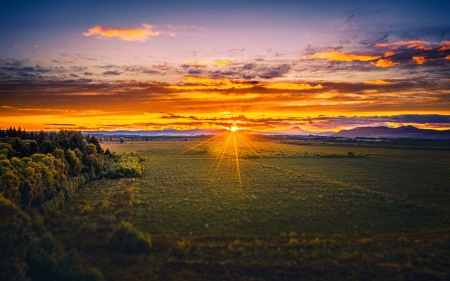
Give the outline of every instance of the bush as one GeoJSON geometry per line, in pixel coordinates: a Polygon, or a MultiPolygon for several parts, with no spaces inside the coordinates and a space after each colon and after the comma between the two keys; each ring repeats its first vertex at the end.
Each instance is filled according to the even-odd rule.
{"type": "Polygon", "coordinates": [[[84,265],[76,249],[72,248],[66,253],[62,244],[58,243],[50,233],[46,231],[40,238],[36,239],[31,249],[27,258],[27,262],[29,266],[28,276],[34,281],[44,280],[67,281],[85,280],[94,281],[99,281],[103,280],[103,275],[98,269],[89,267],[84,265]]]}
{"type": "Polygon", "coordinates": [[[111,164],[106,170],[103,176],[113,179],[113,178],[136,177],[141,176],[143,171],[143,166],[138,163],[144,160],[140,155],[134,152],[129,153],[125,153],[119,156],[116,162],[111,164]]]}
{"type": "Polygon", "coordinates": [[[122,222],[116,230],[109,236],[108,240],[110,245],[116,250],[124,253],[131,254],[147,253],[150,251],[152,244],[150,235],[146,233],[141,232],[135,228],[131,223],[127,222],[122,222]]]}

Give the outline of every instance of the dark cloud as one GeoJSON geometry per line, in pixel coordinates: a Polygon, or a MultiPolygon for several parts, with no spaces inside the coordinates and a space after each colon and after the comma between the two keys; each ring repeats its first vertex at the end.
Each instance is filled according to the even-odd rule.
{"type": "Polygon", "coordinates": [[[42,77],[43,74],[47,74],[51,72],[59,72],[63,69],[57,68],[48,68],[40,66],[41,65],[29,66],[24,64],[24,61],[16,60],[0,60],[0,79],[20,79],[35,78],[42,77]]]}
{"type": "Polygon", "coordinates": [[[52,126],[76,126],[76,124],[45,124],[43,125],[52,126]]]}
{"type": "Polygon", "coordinates": [[[89,76],[95,75],[91,72],[83,72],[85,73],[82,75],[89,76]]]}
{"type": "Polygon", "coordinates": [[[115,65],[111,65],[112,64],[108,65],[97,65],[96,67],[104,69],[118,68],[120,66],[115,65]]]}
{"type": "Polygon", "coordinates": [[[241,52],[245,51],[245,47],[241,49],[236,49],[238,48],[227,50],[229,51],[227,52],[232,54],[241,52]]]}
{"type": "Polygon", "coordinates": [[[287,64],[271,65],[269,64],[251,63],[240,65],[233,65],[214,70],[207,73],[210,78],[216,79],[220,78],[252,80],[269,79],[280,77],[282,77],[291,70],[291,65],[287,64]]]}
{"type": "Polygon", "coordinates": [[[86,67],[76,66],[71,66],[70,69],[75,72],[80,72],[85,71],[89,68],[86,67]]]}
{"type": "Polygon", "coordinates": [[[107,76],[116,76],[121,74],[123,73],[116,70],[112,71],[106,71],[102,73],[102,75],[107,76]]]}
{"type": "Polygon", "coordinates": [[[127,72],[139,73],[146,74],[152,74],[156,75],[161,73],[160,72],[153,69],[153,67],[137,66],[125,66],[120,69],[127,72]]]}
{"type": "Polygon", "coordinates": [[[201,73],[204,72],[200,69],[191,68],[187,70],[187,74],[190,76],[203,74],[201,73]]]}

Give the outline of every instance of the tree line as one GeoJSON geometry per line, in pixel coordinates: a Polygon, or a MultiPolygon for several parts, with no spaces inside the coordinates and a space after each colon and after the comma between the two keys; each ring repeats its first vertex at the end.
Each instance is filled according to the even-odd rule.
{"type": "Polygon", "coordinates": [[[135,177],[142,175],[143,167],[138,163],[144,159],[136,153],[119,155],[103,149],[95,136],[83,135],[80,131],[68,130],[62,130],[58,132],[29,132],[11,127],[5,130],[0,130],[0,252],[7,257],[0,260],[0,280],[22,280],[27,277],[33,280],[102,280],[101,273],[96,269],[76,270],[83,267],[75,249],[66,253],[63,246],[58,244],[42,224],[42,218],[50,215],[75,193],[78,187],[92,180],[103,178],[135,177]]]}

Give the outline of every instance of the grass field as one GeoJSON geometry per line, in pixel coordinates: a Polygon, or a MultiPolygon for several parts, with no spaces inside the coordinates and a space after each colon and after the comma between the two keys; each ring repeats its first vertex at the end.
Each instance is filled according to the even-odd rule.
{"type": "Polygon", "coordinates": [[[101,146],[117,153],[135,151],[146,157],[143,176],[139,178],[95,181],[80,189],[79,194],[67,202],[57,214],[47,223],[56,237],[67,245],[77,247],[88,261],[102,270],[107,280],[135,280],[152,279],[195,280],[227,279],[284,280],[301,278],[326,280],[343,279],[416,279],[423,280],[447,278],[450,270],[450,151],[355,147],[330,145],[293,145],[268,141],[262,137],[233,132],[214,137],[144,141],[104,142],[101,146]],[[127,255],[114,252],[107,244],[108,236],[121,221],[129,221],[138,229],[151,235],[153,243],[152,253],[144,255],[127,255]]]}

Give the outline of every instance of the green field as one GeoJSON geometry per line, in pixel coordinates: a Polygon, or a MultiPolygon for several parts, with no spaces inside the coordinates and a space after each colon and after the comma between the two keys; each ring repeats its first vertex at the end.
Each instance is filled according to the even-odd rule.
{"type": "Polygon", "coordinates": [[[76,247],[84,258],[102,271],[106,280],[209,280],[213,279],[256,280],[296,280],[300,278],[325,280],[346,279],[431,280],[450,277],[450,150],[424,150],[328,145],[298,145],[278,143],[258,136],[230,133],[216,137],[143,141],[105,142],[101,146],[117,153],[135,151],[146,157],[142,178],[92,181],[81,189],[46,224],[56,238],[69,247],[76,247]],[[136,228],[151,235],[153,247],[151,253],[130,255],[116,252],[107,244],[108,237],[122,220],[131,222],[136,228]]]}

